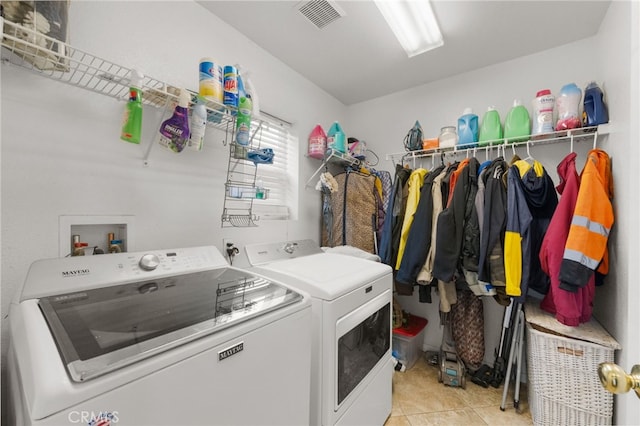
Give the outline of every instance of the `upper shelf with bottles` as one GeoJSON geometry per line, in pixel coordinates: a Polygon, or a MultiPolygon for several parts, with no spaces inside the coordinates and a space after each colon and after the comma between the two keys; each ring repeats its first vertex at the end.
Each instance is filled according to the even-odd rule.
{"type": "Polygon", "coordinates": [[[459,154],[467,156],[475,156],[480,153],[485,153],[489,156],[490,152],[505,155],[508,150],[514,150],[519,147],[525,147],[528,153],[531,147],[548,144],[565,143],[571,143],[570,151],[573,151],[573,143],[592,143],[595,149],[600,136],[609,134],[609,128],[610,124],[602,124],[597,126],[585,127],[553,132],[531,136],[525,138],[519,137],[514,142],[504,138],[490,141],[486,141],[486,146],[469,147],[461,146],[435,148],[424,150],[407,151],[399,153],[387,154],[386,159],[396,163],[400,163],[405,164],[411,162],[415,165],[416,159],[427,158],[432,158],[452,154],[459,154]]]}
{"type": "MultiPolygon", "coordinates": [[[[2,44],[2,62],[14,65],[24,68],[45,77],[124,101],[128,99],[131,69],[98,57],[18,24],[0,18],[3,33],[2,44]]],[[[145,74],[142,80],[142,103],[161,108],[167,108],[178,102],[180,89],[145,74]]],[[[235,116],[233,108],[207,99],[205,103],[208,111],[208,125],[226,130],[229,124],[233,124],[235,116]]],[[[192,103],[196,102],[197,92],[189,91],[192,103]]]]}

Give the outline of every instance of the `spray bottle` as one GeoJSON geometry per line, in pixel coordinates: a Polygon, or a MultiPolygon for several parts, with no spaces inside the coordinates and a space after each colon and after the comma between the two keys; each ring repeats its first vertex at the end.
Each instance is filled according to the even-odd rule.
{"type": "Polygon", "coordinates": [[[142,119],[142,93],[141,89],[143,76],[138,70],[132,69],[130,72],[130,82],[129,97],[123,118],[120,138],[125,141],[137,144],[140,143],[142,119]]]}
{"type": "Polygon", "coordinates": [[[163,122],[160,128],[160,136],[159,143],[164,147],[174,152],[179,153],[186,147],[189,140],[190,133],[188,111],[190,96],[186,90],[182,89],[180,93],[179,103],[175,108],[173,115],[168,119],[163,122]]]}
{"type": "Polygon", "coordinates": [[[236,142],[241,145],[245,146],[249,145],[251,119],[253,106],[250,93],[239,98],[238,109],[236,121],[236,142]]]}
{"type": "Polygon", "coordinates": [[[258,119],[260,116],[260,107],[258,94],[252,81],[250,77],[250,72],[247,70],[242,68],[240,65],[236,64],[235,66],[237,70],[239,83],[238,92],[238,99],[242,96],[241,91],[240,84],[242,84],[242,89],[246,94],[250,95],[252,103],[252,115],[254,119],[258,119]]]}

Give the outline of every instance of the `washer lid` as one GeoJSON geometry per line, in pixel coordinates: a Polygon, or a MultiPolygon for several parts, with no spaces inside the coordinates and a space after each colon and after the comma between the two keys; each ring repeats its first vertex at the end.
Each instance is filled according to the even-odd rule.
{"type": "Polygon", "coordinates": [[[346,255],[327,253],[321,253],[312,255],[274,262],[262,265],[258,268],[267,271],[272,271],[287,276],[291,285],[308,293],[313,297],[329,300],[333,300],[381,277],[391,274],[391,269],[388,265],[368,260],[346,255]]]}
{"type": "Polygon", "coordinates": [[[40,298],[39,303],[70,375],[74,381],[83,381],[97,376],[248,320],[302,300],[303,296],[283,286],[244,271],[233,268],[223,268],[186,274],[169,276],[100,288],[82,290],[40,298]]]}

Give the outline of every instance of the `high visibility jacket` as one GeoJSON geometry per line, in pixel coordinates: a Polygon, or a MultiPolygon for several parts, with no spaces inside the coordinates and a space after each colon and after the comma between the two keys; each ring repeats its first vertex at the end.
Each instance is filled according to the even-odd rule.
{"type": "Polygon", "coordinates": [[[613,195],[613,179],[611,173],[611,162],[607,153],[598,149],[590,150],[582,175],[578,197],[565,247],[560,273],[560,288],[568,291],[575,292],[580,288],[586,286],[595,271],[604,274],[608,274],[608,258],[607,243],[610,231],[614,221],[614,214],[611,199],[613,195]]]}

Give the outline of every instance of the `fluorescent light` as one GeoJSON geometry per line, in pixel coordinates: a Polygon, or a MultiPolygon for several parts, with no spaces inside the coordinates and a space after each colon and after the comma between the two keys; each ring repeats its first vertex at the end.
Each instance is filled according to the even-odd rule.
{"type": "Polygon", "coordinates": [[[406,52],[409,58],[441,46],[444,44],[442,36],[430,3],[428,0],[376,0],[375,3],[400,43],[406,52]]]}

